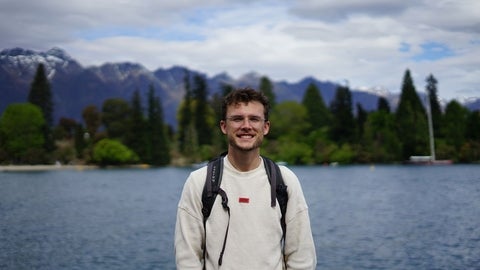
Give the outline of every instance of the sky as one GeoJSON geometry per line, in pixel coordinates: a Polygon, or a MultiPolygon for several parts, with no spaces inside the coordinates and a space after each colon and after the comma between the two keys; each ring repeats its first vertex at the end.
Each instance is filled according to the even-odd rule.
{"type": "Polygon", "coordinates": [[[480,0],[292,0],[126,0],[0,0],[0,49],[19,47],[40,51],[59,46],[84,66],[100,65],[106,63],[133,62],[141,64],[151,71],[174,66],[184,66],[213,76],[225,72],[236,79],[252,71],[276,81],[297,82],[310,75],[320,80],[347,84],[353,89],[400,92],[405,70],[410,69],[417,92],[425,91],[426,77],[431,74],[437,79],[438,96],[443,100],[480,98],[480,0]]]}

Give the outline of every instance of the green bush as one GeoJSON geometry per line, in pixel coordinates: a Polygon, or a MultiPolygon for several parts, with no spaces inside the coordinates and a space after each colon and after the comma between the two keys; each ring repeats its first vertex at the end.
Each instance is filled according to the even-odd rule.
{"type": "Polygon", "coordinates": [[[108,139],[103,139],[96,143],[93,150],[93,161],[97,164],[102,166],[111,165],[120,165],[137,163],[139,160],[138,156],[131,150],[120,142],[116,140],[108,139]]]}

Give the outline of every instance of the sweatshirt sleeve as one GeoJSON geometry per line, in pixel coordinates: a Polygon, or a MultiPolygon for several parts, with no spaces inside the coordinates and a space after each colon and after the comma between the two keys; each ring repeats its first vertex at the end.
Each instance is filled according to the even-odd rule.
{"type": "Polygon", "coordinates": [[[180,200],[178,205],[175,232],[175,249],[176,265],[178,270],[189,269],[196,269],[201,270],[203,267],[203,246],[204,236],[203,221],[201,211],[201,191],[196,184],[194,174],[190,174],[184,186],[180,200]]]}
{"type": "Polygon", "coordinates": [[[300,183],[294,173],[288,169],[282,169],[282,175],[284,176],[287,187],[289,198],[287,206],[286,221],[285,259],[288,270],[315,270],[317,261],[315,247],[312,234],[308,209],[300,183]]]}

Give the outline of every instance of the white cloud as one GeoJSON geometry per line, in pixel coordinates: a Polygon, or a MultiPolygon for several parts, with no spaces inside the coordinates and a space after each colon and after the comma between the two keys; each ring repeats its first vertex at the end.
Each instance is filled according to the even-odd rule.
{"type": "Polygon", "coordinates": [[[18,46],[33,49],[46,50],[54,46],[63,48],[84,65],[99,65],[106,62],[132,61],[140,63],[150,69],[182,65],[213,75],[224,71],[237,77],[253,70],[277,80],[297,81],[311,75],[323,80],[339,81],[347,79],[352,87],[370,87],[381,86],[395,92],[399,91],[404,72],[408,67],[412,72],[418,91],[423,91],[425,77],[432,73],[439,80],[439,96],[449,99],[465,96],[480,96],[480,36],[480,2],[475,0],[439,0],[404,1],[374,0],[272,1],[191,0],[173,1],[117,1],[79,0],[67,1],[45,0],[34,1],[18,0],[0,0],[0,48],[8,48],[18,46]],[[430,61],[413,59],[425,50],[424,44],[437,44],[441,48],[447,49],[452,54],[430,61]]]}

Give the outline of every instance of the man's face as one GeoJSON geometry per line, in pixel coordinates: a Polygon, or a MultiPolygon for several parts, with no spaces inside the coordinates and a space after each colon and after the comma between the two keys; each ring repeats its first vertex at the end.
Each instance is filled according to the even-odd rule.
{"type": "Polygon", "coordinates": [[[233,149],[243,151],[249,151],[258,149],[262,143],[264,135],[267,135],[269,131],[270,123],[264,119],[264,107],[260,102],[255,101],[246,103],[233,104],[227,107],[226,118],[220,122],[220,126],[223,133],[227,135],[229,144],[233,149]]]}

